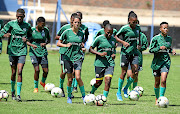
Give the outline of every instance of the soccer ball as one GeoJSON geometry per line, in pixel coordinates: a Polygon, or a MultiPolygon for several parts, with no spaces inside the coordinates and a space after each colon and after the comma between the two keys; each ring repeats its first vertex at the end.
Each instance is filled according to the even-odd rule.
{"type": "Polygon", "coordinates": [[[54,87],[51,91],[51,95],[54,97],[61,97],[62,95],[62,89],[58,87],[54,87]]]}
{"type": "Polygon", "coordinates": [[[84,100],[86,105],[94,105],[94,103],[96,96],[93,94],[89,94],[85,96],[84,100]]]}
{"type": "Polygon", "coordinates": [[[162,96],[160,97],[159,97],[157,101],[159,109],[160,108],[167,108],[167,107],[169,104],[169,102],[167,98],[163,96],[162,96]]]}
{"type": "Polygon", "coordinates": [[[96,96],[95,100],[95,104],[98,106],[103,106],[107,100],[107,98],[103,95],[99,95],[97,96],[96,96]]]}
{"type": "Polygon", "coordinates": [[[93,86],[96,82],[96,78],[94,78],[90,81],[90,85],[93,86]]]}
{"type": "Polygon", "coordinates": [[[52,90],[55,86],[55,85],[51,83],[47,83],[45,86],[45,91],[48,92],[52,90]]]}
{"type": "Polygon", "coordinates": [[[142,96],[144,91],[144,89],[142,87],[138,86],[137,86],[133,89],[136,91],[138,91],[140,96],[142,96]]]}
{"type": "Polygon", "coordinates": [[[0,93],[0,100],[3,99],[5,99],[7,102],[8,96],[9,98],[9,93],[7,91],[3,90],[1,90],[0,93]]]}
{"type": "Polygon", "coordinates": [[[139,99],[139,92],[134,90],[132,90],[128,95],[129,99],[133,101],[138,101],[139,99]]]}

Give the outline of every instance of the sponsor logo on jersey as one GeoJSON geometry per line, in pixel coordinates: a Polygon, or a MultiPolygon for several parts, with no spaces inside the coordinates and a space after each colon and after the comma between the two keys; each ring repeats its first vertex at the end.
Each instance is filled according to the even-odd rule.
{"type": "Polygon", "coordinates": [[[79,37],[80,41],[82,38],[80,35],[79,37]]]}
{"type": "Polygon", "coordinates": [[[43,29],[41,34],[43,38],[44,36],[45,38],[45,31],[43,29]]]}
{"type": "Polygon", "coordinates": [[[113,46],[115,43],[113,40],[112,42],[113,46]]]}
{"type": "Polygon", "coordinates": [[[136,30],[137,34],[139,34],[139,30],[136,30]]]}
{"type": "Polygon", "coordinates": [[[26,31],[26,28],[23,28],[23,31],[26,31]]]}

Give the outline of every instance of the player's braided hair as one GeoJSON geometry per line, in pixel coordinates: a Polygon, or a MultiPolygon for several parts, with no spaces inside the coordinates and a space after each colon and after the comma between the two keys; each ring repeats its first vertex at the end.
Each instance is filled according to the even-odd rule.
{"type": "Polygon", "coordinates": [[[107,24],[110,24],[109,20],[104,20],[103,24],[104,28],[107,24]]]}
{"type": "Polygon", "coordinates": [[[135,14],[134,11],[130,11],[128,15],[128,22],[130,17],[137,18],[136,12],[135,14]]]}

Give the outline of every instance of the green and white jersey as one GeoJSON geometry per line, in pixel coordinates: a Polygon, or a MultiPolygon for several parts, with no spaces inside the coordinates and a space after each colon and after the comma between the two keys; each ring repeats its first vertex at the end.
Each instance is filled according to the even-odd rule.
{"type": "Polygon", "coordinates": [[[111,56],[112,54],[116,54],[116,44],[117,42],[115,38],[111,36],[112,37],[108,39],[103,35],[101,35],[97,37],[91,45],[93,49],[94,48],[97,47],[97,52],[107,52],[107,55],[103,57],[102,57],[98,55],[96,55],[96,60],[95,58],[94,66],[101,67],[115,66],[114,58],[113,60],[111,56]]]}
{"type": "Polygon", "coordinates": [[[161,66],[165,64],[168,67],[170,67],[171,62],[170,57],[168,53],[171,53],[172,51],[171,47],[172,39],[171,37],[167,35],[166,37],[165,37],[160,34],[159,34],[155,36],[154,36],[151,41],[150,45],[149,50],[150,53],[154,53],[154,57],[152,62],[151,67],[153,70],[158,70],[161,66]],[[161,50],[160,48],[161,46],[164,46],[168,49],[164,50],[161,50]]]}
{"type": "Polygon", "coordinates": [[[130,45],[131,46],[127,47],[122,46],[121,50],[121,54],[126,55],[134,55],[132,54],[138,55],[137,48],[137,40],[139,39],[139,35],[141,31],[140,26],[138,25],[134,28],[136,29],[132,29],[129,24],[122,26],[119,31],[118,31],[116,35],[119,37],[121,34],[122,36],[122,40],[129,43],[130,45]]]}
{"type": "MultiPolygon", "coordinates": [[[[105,34],[104,29],[105,28],[103,28],[99,30],[96,34],[94,38],[95,39],[100,35],[105,34]]],[[[114,27],[113,29],[113,33],[112,36],[114,37],[116,35],[117,31],[114,27]]]]}
{"type": "MultiPolygon", "coordinates": [[[[141,45],[141,49],[139,50],[138,51],[138,63],[141,67],[143,63],[143,58],[142,51],[146,50],[148,45],[148,43],[146,35],[144,33],[140,32],[141,45]]],[[[137,43],[138,45],[139,43],[139,39],[137,43]]]]}
{"type": "Polygon", "coordinates": [[[30,24],[25,22],[24,20],[20,25],[17,21],[18,20],[14,20],[9,22],[2,28],[0,35],[1,39],[2,38],[4,34],[9,33],[11,33],[11,35],[8,41],[8,45],[7,52],[10,56],[16,56],[27,55],[27,45],[26,43],[22,41],[22,37],[26,37],[28,40],[30,36],[31,37],[32,32],[30,24]]]}
{"type": "Polygon", "coordinates": [[[35,27],[30,28],[32,29],[32,37],[29,39],[31,43],[37,46],[36,50],[35,48],[34,50],[33,47],[30,47],[29,54],[29,56],[34,56],[34,55],[38,57],[43,57],[44,55],[48,55],[48,53],[46,47],[41,47],[40,44],[42,43],[46,43],[46,41],[50,41],[50,37],[48,28],[47,27],[43,27],[45,28],[40,32],[37,31],[35,27]]]}
{"type": "MultiPolygon", "coordinates": [[[[0,31],[3,27],[3,20],[0,19],[0,31]]],[[[0,48],[2,48],[2,39],[0,37],[0,48]]]]}
{"type": "Polygon", "coordinates": [[[65,44],[71,43],[72,45],[69,47],[67,49],[64,54],[65,55],[64,58],[65,59],[69,61],[76,61],[83,57],[83,53],[81,47],[82,41],[83,43],[84,35],[83,33],[80,29],[76,35],[72,30],[72,28],[69,28],[71,29],[66,29],[68,30],[64,31],[60,38],[60,39],[64,45],[65,44]]]}
{"type": "MultiPolygon", "coordinates": [[[[71,28],[71,25],[69,24],[65,24],[67,25],[62,26],[60,30],[58,31],[57,35],[60,36],[61,36],[64,31],[71,28]]],[[[67,48],[65,47],[60,47],[59,52],[60,54],[64,54],[66,52],[67,48]]]]}

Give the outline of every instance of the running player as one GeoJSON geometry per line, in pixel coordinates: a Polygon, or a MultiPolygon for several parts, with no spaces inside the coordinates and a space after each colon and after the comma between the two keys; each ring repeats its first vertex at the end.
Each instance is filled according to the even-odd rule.
{"type": "MultiPolygon", "coordinates": [[[[64,63],[63,56],[67,49],[67,47],[60,47],[59,51],[60,55],[60,60],[61,68],[60,81],[59,88],[61,88],[63,92],[62,97],[66,97],[65,96],[63,85],[66,73],[65,70],[63,73],[63,65],[64,63]]],[[[60,37],[64,31],[71,28],[72,26],[72,24],[71,24],[73,19],[74,19],[74,16],[77,16],[77,13],[73,13],[71,16],[70,20],[71,22],[70,24],[67,24],[62,27],[61,28],[58,32],[56,37],[54,38],[57,40],[59,40],[60,37]]],[[[74,97],[72,94],[72,99],[74,97]]]]}
{"type": "MultiPolygon", "coordinates": [[[[0,37],[0,55],[2,52],[2,39],[0,37]]],[[[3,27],[3,20],[0,19],[0,31],[3,27]]]]}
{"type": "Polygon", "coordinates": [[[45,27],[45,18],[43,17],[39,17],[37,20],[37,26],[31,28],[33,32],[32,31],[32,36],[26,44],[30,46],[29,55],[31,59],[32,64],[34,67],[34,91],[32,92],[37,93],[38,91],[38,84],[40,69],[39,70],[39,65],[40,63],[43,70],[43,74],[42,79],[40,83],[43,87],[45,87],[45,83],[48,73],[48,59],[47,57],[48,53],[46,47],[46,45],[50,42],[50,38],[49,31],[47,27],[45,27]]]}
{"type": "Polygon", "coordinates": [[[7,52],[9,55],[9,59],[12,73],[11,76],[11,85],[12,99],[14,100],[16,99],[15,92],[15,88],[14,88],[16,80],[16,70],[18,75],[17,84],[17,101],[21,101],[20,92],[21,92],[22,80],[22,71],[25,63],[25,59],[27,54],[27,46],[26,42],[29,37],[31,37],[31,33],[32,33],[31,27],[29,23],[27,23],[24,21],[23,20],[25,16],[25,11],[22,9],[18,9],[16,12],[16,16],[17,20],[14,20],[9,22],[2,28],[0,36],[1,38],[4,37],[9,38],[8,41],[8,47],[7,52]]]}
{"type": "Polygon", "coordinates": [[[118,101],[123,101],[121,94],[121,91],[125,76],[127,72],[127,70],[129,63],[130,63],[132,71],[132,75],[133,76],[129,77],[129,81],[128,81],[123,90],[124,92],[124,97],[126,98],[128,97],[127,90],[129,86],[134,80],[135,77],[134,77],[138,70],[138,57],[137,46],[137,42],[140,32],[141,31],[140,26],[137,25],[138,19],[137,20],[137,15],[132,11],[131,11],[128,16],[128,24],[123,26],[117,33],[115,37],[117,41],[123,44],[122,48],[121,49],[121,64],[120,62],[121,68],[121,74],[118,83],[118,91],[116,95],[118,101]],[[121,35],[122,35],[122,39],[121,41],[118,37],[121,35]]]}
{"type": "Polygon", "coordinates": [[[150,53],[154,53],[154,57],[152,62],[151,67],[153,71],[153,76],[154,74],[155,80],[154,88],[156,99],[156,106],[157,104],[157,100],[159,97],[159,87],[161,81],[160,93],[160,96],[164,96],[166,88],[166,81],[167,77],[170,67],[171,62],[170,57],[168,53],[172,53],[174,56],[176,53],[176,51],[171,49],[172,39],[171,37],[167,35],[168,31],[168,23],[166,22],[162,22],[160,25],[160,31],[162,32],[152,38],[150,45],[149,50],[150,53]]]}
{"type": "Polygon", "coordinates": [[[115,63],[114,61],[116,52],[116,39],[112,36],[113,32],[113,29],[110,24],[107,24],[104,29],[104,32],[105,34],[98,36],[95,40],[91,45],[90,50],[90,52],[96,54],[96,57],[94,65],[95,67],[96,78],[96,82],[92,87],[92,89],[90,93],[93,94],[102,83],[103,79],[104,76],[105,78],[105,85],[103,93],[103,94],[106,98],[108,95],[111,83],[111,80],[113,75],[115,63]],[[97,47],[97,51],[93,49],[96,47],[97,47]]]}
{"type": "Polygon", "coordinates": [[[67,103],[72,103],[71,95],[72,91],[71,87],[73,78],[72,72],[73,74],[73,67],[74,69],[74,70],[77,82],[78,82],[80,90],[82,95],[83,101],[84,103],[85,91],[83,81],[81,79],[81,70],[83,58],[82,45],[84,38],[84,33],[80,30],[79,30],[81,23],[81,18],[79,16],[75,16],[72,21],[72,28],[68,29],[65,31],[64,31],[59,40],[57,44],[57,46],[62,47],[67,47],[67,49],[63,56],[64,62],[64,67],[63,71],[66,71],[67,73],[68,79],[67,88],[68,96],[67,103]]]}

